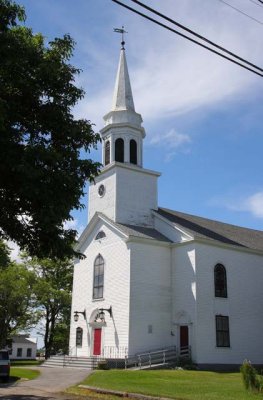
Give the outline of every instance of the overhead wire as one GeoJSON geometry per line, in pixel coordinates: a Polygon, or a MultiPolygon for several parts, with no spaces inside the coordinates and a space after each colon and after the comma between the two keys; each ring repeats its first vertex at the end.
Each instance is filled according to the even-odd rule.
{"type": "Polygon", "coordinates": [[[250,2],[260,7],[263,7],[263,1],[261,6],[261,4],[260,4],[255,0],[249,0],[250,2]]]}
{"type": "Polygon", "coordinates": [[[238,8],[235,7],[227,2],[223,0],[217,0],[220,1],[222,3],[223,3],[229,7],[233,9],[239,13],[243,15],[260,24],[263,25],[263,22],[249,15],[238,8]]]}
{"type": "Polygon", "coordinates": [[[133,2],[142,7],[155,14],[173,24],[177,26],[202,40],[226,53],[251,66],[263,72],[263,68],[261,68],[250,62],[244,59],[230,51],[210,40],[194,31],[179,23],[156,10],[138,0],[130,0],[133,2]]]}
{"type": "Polygon", "coordinates": [[[202,43],[180,32],[145,14],[136,9],[135,9],[128,5],[123,3],[119,0],[111,0],[115,3],[133,12],[154,23],[182,37],[208,50],[233,63],[262,77],[263,77],[263,73],[257,72],[259,71],[263,72],[262,68],[257,66],[233,53],[222,47],[212,42],[191,30],[187,28],[166,16],[162,14],[148,6],[136,0],[130,0],[138,4],[152,12],[171,22],[176,25],[210,44],[219,49],[225,52],[246,64],[245,65],[239,62],[234,59],[229,57],[210,47],[209,47],[202,43]],[[247,66],[247,65],[251,65],[254,69],[247,66]]]}

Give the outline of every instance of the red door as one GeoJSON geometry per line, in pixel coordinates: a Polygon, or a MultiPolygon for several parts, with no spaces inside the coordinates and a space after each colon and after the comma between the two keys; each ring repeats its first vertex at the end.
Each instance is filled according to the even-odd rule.
{"type": "Polygon", "coordinates": [[[189,344],[189,343],[188,326],[180,326],[180,349],[187,348],[189,344]]]}
{"type": "Polygon", "coordinates": [[[97,328],[99,329],[94,329],[93,344],[93,355],[100,355],[101,353],[101,328],[97,328]]]}

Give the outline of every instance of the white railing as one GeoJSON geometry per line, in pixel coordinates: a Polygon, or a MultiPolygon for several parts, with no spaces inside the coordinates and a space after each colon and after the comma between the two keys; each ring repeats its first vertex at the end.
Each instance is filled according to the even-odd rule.
{"type": "Polygon", "coordinates": [[[104,346],[102,352],[102,356],[105,358],[124,358],[127,356],[128,352],[128,348],[126,347],[105,346],[104,346]]]}
{"type": "Polygon", "coordinates": [[[140,369],[144,366],[148,366],[150,367],[153,365],[159,364],[163,364],[163,365],[169,362],[175,362],[177,358],[176,347],[169,347],[169,348],[153,351],[145,353],[138,354],[132,357],[125,357],[125,369],[129,368],[130,367],[139,367],[140,369]]]}

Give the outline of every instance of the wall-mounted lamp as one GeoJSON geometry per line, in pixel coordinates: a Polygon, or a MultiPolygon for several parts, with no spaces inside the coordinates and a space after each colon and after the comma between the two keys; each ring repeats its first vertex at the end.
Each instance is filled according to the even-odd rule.
{"type": "Polygon", "coordinates": [[[77,322],[79,318],[79,313],[80,315],[81,313],[86,321],[86,310],[82,311],[84,312],[74,311],[74,321],[77,322]]]}
{"type": "Polygon", "coordinates": [[[95,319],[95,323],[96,322],[99,320],[103,322],[105,322],[105,311],[107,311],[112,319],[112,306],[109,306],[111,307],[107,309],[105,308],[100,308],[98,313],[95,319]]]}

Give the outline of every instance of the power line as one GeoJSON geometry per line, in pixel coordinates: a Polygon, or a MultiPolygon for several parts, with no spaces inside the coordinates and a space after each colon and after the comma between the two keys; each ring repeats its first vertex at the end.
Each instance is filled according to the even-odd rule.
{"type": "Polygon", "coordinates": [[[257,0],[262,4],[263,4],[263,1],[261,0],[257,0]]]}
{"type": "Polygon", "coordinates": [[[255,18],[251,16],[246,13],[235,7],[223,0],[217,0],[223,3],[229,7],[242,14],[243,15],[260,24],[263,25],[263,22],[258,20],[255,18]]]}
{"type": "MultiPolygon", "coordinates": [[[[250,68],[243,64],[213,49],[182,33],[177,31],[174,29],[156,20],[145,14],[144,14],[137,10],[125,4],[118,0],[112,0],[112,1],[133,12],[168,30],[194,43],[220,56],[223,58],[228,60],[240,66],[245,69],[246,69],[262,77],[263,77],[263,74],[260,73],[251,68],[250,68]]],[[[248,61],[241,58],[233,53],[232,52],[233,56],[249,65],[258,70],[263,71],[263,69],[253,64],[248,61]]],[[[225,49],[226,52],[231,53],[229,52],[225,49]]],[[[177,24],[175,21],[173,23],[177,24]]]]}
{"type": "Polygon", "coordinates": [[[203,36],[192,30],[179,23],[147,5],[138,0],[130,0],[133,2],[142,7],[155,14],[173,24],[204,41],[218,49],[219,49],[224,52],[249,65],[256,69],[261,70],[259,71],[263,72],[263,69],[248,61],[235,54],[234,53],[211,41],[203,36]]]}
{"type": "MultiPolygon", "coordinates": [[[[263,8],[263,5],[260,4],[256,1],[254,0],[249,0],[250,2],[257,5],[258,6],[263,8]]],[[[263,2],[261,3],[263,4],[263,2]]]]}

